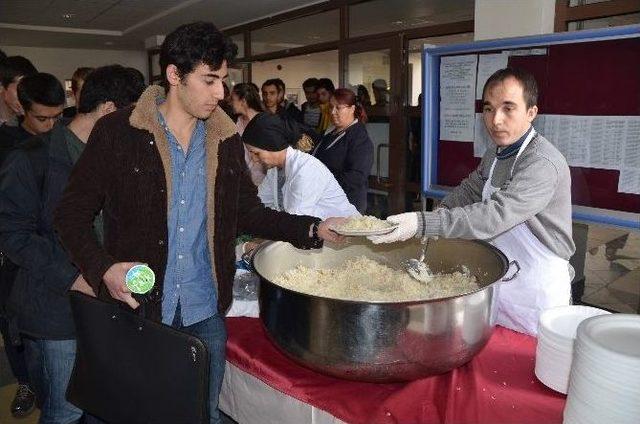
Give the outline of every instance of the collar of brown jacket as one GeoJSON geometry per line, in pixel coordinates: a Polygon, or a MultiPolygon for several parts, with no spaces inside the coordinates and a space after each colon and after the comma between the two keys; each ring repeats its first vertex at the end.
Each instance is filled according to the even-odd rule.
{"type": "MultiPolygon", "coordinates": [[[[153,85],[147,88],[141,96],[131,114],[129,121],[133,127],[150,132],[153,136],[163,164],[167,188],[167,211],[170,207],[172,196],[171,159],[169,148],[169,143],[164,130],[158,120],[158,101],[165,97],[165,91],[161,86],[153,85]]],[[[205,121],[206,135],[207,191],[207,229],[210,237],[214,236],[215,188],[218,164],[218,148],[220,143],[230,139],[237,134],[237,129],[235,124],[221,108],[217,107],[209,118],[205,121]]],[[[211,263],[214,264],[213,251],[213,246],[210,242],[211,263]]]]}

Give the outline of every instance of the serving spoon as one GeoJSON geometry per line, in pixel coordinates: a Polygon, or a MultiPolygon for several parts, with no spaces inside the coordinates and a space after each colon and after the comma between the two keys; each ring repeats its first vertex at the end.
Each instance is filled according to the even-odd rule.
{"type": "Polygon", "coordinates": [[[433,277],[433,275],[424,261],[425,259],[429,243],[432,238],[425,236],[421,240],[421,247],[418,259],[412,258],[404,260],[402,262],[403,267],[408,274],[416,280],[425,283],[430,281],[433,277]]]}

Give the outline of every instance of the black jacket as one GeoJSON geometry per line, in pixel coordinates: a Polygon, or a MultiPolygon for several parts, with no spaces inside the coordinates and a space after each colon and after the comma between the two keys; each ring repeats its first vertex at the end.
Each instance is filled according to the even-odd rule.
{"type": "Polygon", "coordinates": [[[8,317],[15,322],[19,331],[32,337],[50,339],[70,339],[74,337],[74,327],[68,299],[68,291],[79,273],[55,235],[53,227],[53,213],[63,193],[73,165],[67,151],[64,135],[65,127],[60,125],[47,133],[27,140],[10,154],[0,170],[0,248],[19,267],[17,275],[7,306],[8,317]]]}
{"type": "Polygon", "coordinates": [[[345,192],[350,203],[354,205],[359,212],[365,214],[367,206],[368,181],[373,162],[373,144],[369,137],[365,127],[362,123],[358,122],[345,129],[343,136],[341,132],[336,133],[332,132],[322,137],[322,141],[312,153],[327,166],[345,192]]]}
{"type": "MultiPolygon", "coordinates": [[[[18,267],[7,257],[4,254],[0,247],[0,316],[6,316],[6,303],[14,283],[17,273],[18,267]]],[[[20,126],[11,126],[4,124],[0,126],[0,167],[10,153],[25,140],[33,136],[20,126]]]]}

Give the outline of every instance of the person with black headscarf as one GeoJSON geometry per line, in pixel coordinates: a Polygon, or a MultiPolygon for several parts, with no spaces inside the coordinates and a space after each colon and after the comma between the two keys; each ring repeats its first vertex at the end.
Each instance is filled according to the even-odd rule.
{"type": "Polygon", "coordinates": [[[253,161],[259,163],[268,170],[265,178],[258,188],[259,196],[265,206],[297,215],[309,215],[324,219],[330,217],[346,217],[359,215],[358,211],[349,201],[345,193],[329,170],[322,162],[311,155],[290,146],[300,144],[298,134],[288,130],[279,117],[266,113],[260,113],[251,120],[243,132],[242,139],[253,161]]]}

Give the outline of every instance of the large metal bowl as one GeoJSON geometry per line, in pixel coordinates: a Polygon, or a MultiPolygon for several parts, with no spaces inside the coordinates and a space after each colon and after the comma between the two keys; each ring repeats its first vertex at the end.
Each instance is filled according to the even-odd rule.
{"type": "Polygon", "coordinates": [[[474,292],[454,297],[412,302],[371,302],[349,301],[308,295],[286,289],[272,282],[275,277],[300,264],[312,267],[337,267],[350,257],[362,255],[400,267],[400,260],[416,256],[420,246],[417,241],[376,246],[363,239],[354,239],[352,243],[341,246],[326,246],[320,250],[308,251],[296,249],[287,243],[274,242],[263,245],[253,256],[253,266],[261,278],[259,298],[261,319],[269,337],[282,352],[299,363],[320,372],[348,379],[376,382],[406,381],[446,372],[468,362],[488,341],[494,325],[494,283],[502,280],[509,267],[505,254],[485,242],[452,239],[431,241],[426,261],[434,272],[454,272],[464,265],[477,277],[481,288],[474,292]]]}

